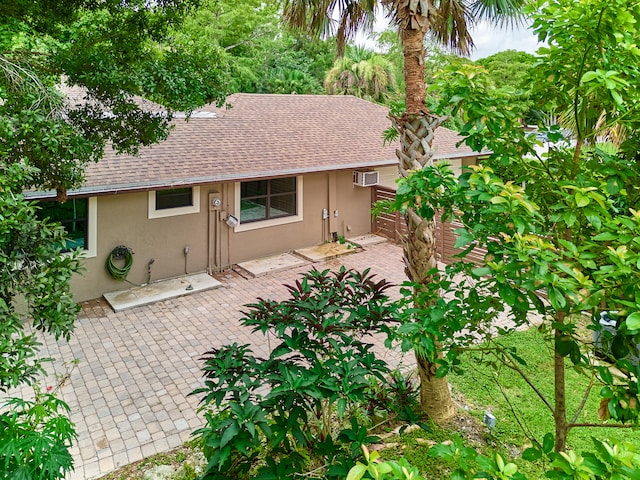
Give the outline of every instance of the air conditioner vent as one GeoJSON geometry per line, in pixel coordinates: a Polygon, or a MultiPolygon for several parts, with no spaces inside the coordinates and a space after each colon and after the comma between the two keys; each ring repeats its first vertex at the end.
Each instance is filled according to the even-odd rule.
{"type": "Polygon", "coordinates": [[[379,184],[379,171],[369,171],[365,172],[361,171],[353,171],[353,183],[358,186],[365,187],[374,186],[379,184]]]}

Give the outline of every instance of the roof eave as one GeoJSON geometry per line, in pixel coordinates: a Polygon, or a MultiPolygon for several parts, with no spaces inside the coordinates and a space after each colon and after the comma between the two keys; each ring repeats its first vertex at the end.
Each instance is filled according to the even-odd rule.
{"type": "MultiPolygon", "coordinates": [[[[160,181],[140,182],[121,183],[99,186],[86,186],[70,190],[66,193],[71,197],[80,197],[146,191],[212,184],[254,180],[258,179],[319,173],[330,171],[345,170],[391,166],[397,163],[397,159],[387,159],[374,162],[362,162],[337,166],[333,165],[322,166],[311,168],[295,168],[264,172],[249,172],[240,174],[233,172],[221,175],[178,178],[160,181]]],[[[56,196],[56,191],[34,191],[25,193],[25,197],[32,199],[41,199],[52,198],[56,196]]]]}
{"type": "MultiPolygon", "coordinates": [[[[391,166],[397,165],[397,158],[368,162],[359,162],[350,164],[318,166],[311,168],[295,168],[264,172],[249,172],[241,174],[233,172],[223,175],[176,178],[169,180],[142,182],[136,182],[118,183],[106,185],[86,186],[67,191],[69,197],[81,197],[140,192],[181,187],[255,180],[259,179],[336,171],[391,166]]],[[[435,154],[433,160],[440,160],[454,158],[466,158],[489,154],[492,152],[460,152],[435,154]]],[[[55,198],[56,191],[32,191],[25,193],[25,197],[32,200],[55,198]]]]}

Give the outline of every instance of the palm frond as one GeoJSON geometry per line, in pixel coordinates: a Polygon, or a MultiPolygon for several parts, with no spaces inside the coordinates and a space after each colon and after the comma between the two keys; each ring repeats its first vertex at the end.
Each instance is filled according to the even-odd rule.
{"type": "Polygon", "coordinates": [[[441,0],[436,4],[436,8],[431,18],[431,26],[430,35],[441,45],[457,53],[464,55],[469,55],[474,45],[470,32],[470,27],[474,21],[471,15],[471,12],[464,0],[441,0]]]}
{"type": "Polygon", "coordinates": [[[333,95],[340,94],[356,94],[354,86],[358,84],[358,80],[353,68],[354,62],[349,58],[343,57],[335,60],[333,67],[327,72],[324,81],[324,87],[326,92],[333,95]]]}
{"type": "Polygon", "coordinates": [[[472,18],[477,22],[485,20],[499,27],[508,27],[512,28],[523,24],[526,17],[522,12],[523,0],[476,0],[472,3],[471,10],[472,18]]]}
{"type": "Polygon", "coordinates": [[[293,28],[324,37],[335,36],[337,45],[338,55],[342,57],[347,41],[353,38],[358,31],[367,32],[372,31],[375,18],[380,6],[379,0],[284,0],[283,11],[283,18],[286,24],[293,28]]]}
{"type": "Polygon", "coordinates": [[[395,87],[395,80],[392,63],[383,56],[370,52],[367,59],[352,59],[351,55],[336,59],[331,69],[327,72],[324,82],[325,91],[330,94],[348,94],[380,102],[386,100],[395,87]]]}

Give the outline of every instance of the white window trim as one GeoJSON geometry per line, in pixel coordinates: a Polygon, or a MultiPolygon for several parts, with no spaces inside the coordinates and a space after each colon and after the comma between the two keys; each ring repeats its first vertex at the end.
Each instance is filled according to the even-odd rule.
{"type": "Polygon", "coordinates": [[[241,200],[241,182],[236,182],[234,186],[234,215],[240,223],[234,228],[234,232],[241,232],[282,225],[294,223],[303,221],[303,176],[296,176],[296,215],[266,220],[250,222],[243,225],[240,220],[241,200]]]}
{"type": "Polygon", "coordinates": [[[88,248],[84,251],[86,251],[85,258],[93,258],[97,256],[97,197],[89,197],[88,202],[88,248]]]}
{"type": "Polygon", "coordinates": [[[193,205],[182,207],[164,209],[156,210],[156,191],[148,191],[148,218],[151,219],[198,213],[200,212],[200,186],[196,186],[192,188],[192,197],[193,205]]]}
{"type": "MultiPolygon", "coordinates": [[[[97,197],[88,197],[88,224],[87,226],[88,230],[87,234],[88,240],[86,248],[82,249],[80,255],[81,258],[93,258],[97,257],[97,197]]],[[[69,255],[71,252],[64,252],[63,255],[69,255]]]]}

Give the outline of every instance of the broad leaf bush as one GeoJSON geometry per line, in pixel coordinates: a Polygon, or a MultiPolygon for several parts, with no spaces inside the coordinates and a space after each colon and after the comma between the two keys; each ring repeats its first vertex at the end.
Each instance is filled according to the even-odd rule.
{"type": "Polygon", "coordinates": [[[249,345],[234,344],[212,349],[204,354],[204,385],[192,394],[203,395],[201,410],[207,425],[196,432],[209,463],[204,474],[205,479],[248,478],[292,478],[296,473],[309,468],[318,468],[330,477],[345,477],[349,467],[360,455],[361,445],[376,441],[361,420],[366,417],[360,410],[372,400],[372,379],[387,383],[388,364],[376,356],[366,337],[377,334],[388,335],[396,322],[397,305],[390,301],[387,292],[391,286],[386,280],[375,280],[368,270],[361,272],[342,268],[337,272],[312,270],[288,287],[289,299],[282,301],[259,299],[257,303],[249,305],[241,323],[267,335],[272,348],[268,358],[255,357],[249,345]]]}
{"type": "Polygon", "coordinates": [[[636,80],[640,67],[640,52],[637,45],[640,5],[630,0],[603,2],[596,0],[534,0],[525,7],[532,18],[533,30],[547,45],[539,49],[539,59],[528,87],[538,93],[550,121],[537,125],[548,141],[544,147],[523,129],[520,110],[513,105],[511,93],[495,86],[484,68],[476,65],[453,65],[438,73],[434,87],[440,95],[434,114],[461,114],[466,122],[459,133],[464,144],[476,151],[492,152],[480,165],[473,165],[457,177],[444,165],[425,167],[400,180],[392,209],[402,212],[412,208],[422,218],[431,219],[440,211],[443,219],[458,223],[455,257],[429,286],[409,292],[416,305],[427,305],[423,312],[413,312],[398,330],[405,349],[421,349],[432,362],[438,364],[437,377],[460,369],[459,352],[482,349],[486,364],[516,371],[531,388],[529,396],[540,400],[554,420],[555,452],[566,451],[573,429],[609,427],[628,428],[640,426],[640,405],[638,349],[640,342],[640,192],[638,188],[640,131],[640,93],[636,80]],[[515,347],[504,348],[500,335],[535,326],[552,341],[552,350],[545,352],[553,369],[553,381],[542,386],[515,347]],[[585,377],[585,388],[579,401],[567,402],[566,370],[570,367],[585,377]],[[604,331],[597,320],[610,312],[616,321],[615,332],[604,331]],[[585,409],[591,391],[600,393],[600,409],[585,409]],[[593,333],[611,348],[604,352],[593,342],[593,333]],[[595,353],[603,354],[615,369],[597,359],[595,353]]]}
{"type": "MultiPolygon", "coordinates": [[[[0,161],[0,253],[0,394],[11,394],[15,388],[34,384],[44,371],[44,359],[40,352],[40,334],[46,333],[57,339],[70,339],[79,306],[73,301],[69,284],[72,275],[80,269],[78,252],[62,255],[60,245],[64,244],[66,235],[60,224],[37,219],[37,206],[24,198],[22,192],[38,171],[26,163],[8,165],[0,161]],[[21,300],[26,306],[26,314],[17,309],[16,304],[21,300]]],[[[73,462],[68,450],[75,435],[73,425],[67,417],[69,407],[51,393],[43,393],[36,390],[35,400],[5,397],[0,404],[0,479],[62,479],[72,468],[73,462]]]]}
{"type": "Polygon", "coordinates": [[[0,479],[40,480],[63,479],[73,468],[73,460],[69,450],[76,437],[74,426],[68,417],[69,411],[68,405],[51,393],[40,392],[36,387],[35,400],[26,400],[19,398],[6,399],[0,411],[0,479]]]}
{"type": "MultiPolygon", "coordinates": [[[[640,478],[640,454],[637,446],[631,443],[615,444],[604,442],[592,437],[595,450],[578,454],[574,451],[560,452],[553,452],[555,439],[551,433],[546,435],[542,445],[527,449],[523,455],[524,460],[531,462],[543,459],[548,463],[544,477],[557,480],[623,480],[640,478]]],[[[515,463],[510,462],[495,451],[489,456],[480,453],[473,448],[465,446],[463,440],[458,437],[449,442],[436,445],[430,449],[429,455],[440,460],[451,467],[450,479],[458,480],[482,478],[496,480],[526,480],[530,477],[519,471],[515,463]]],[[[369,452],[366,446],[363,446],[364,462],[357,462],[349,471],[346,480],[374,479],[379,480],[420,480],[424,478],[416,468],[403,459],[397,461],[383,461],[379,452],[369,452]]]]}

